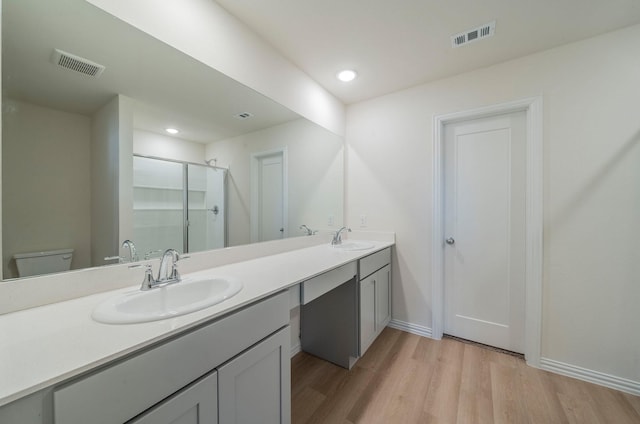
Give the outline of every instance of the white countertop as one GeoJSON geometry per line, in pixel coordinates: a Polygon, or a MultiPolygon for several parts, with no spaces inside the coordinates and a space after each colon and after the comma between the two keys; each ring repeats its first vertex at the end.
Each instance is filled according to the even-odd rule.
{"type": "Polygon", "coordinates": [[[317,275],[392,245],[392,242],[371,241],[375,248],[359,251],[342,251],[325,244],[195,272],[184,276],[227,276],[237,278],[243,282],[244,287],[237,295],[217,305],[185,315],[165,320],[138,324],[112,325],[99,323],[92,320],[91,313],[96,306],[107,298],[139,289],[139,285],[134,286],[16,312],[0,316],[0,406],[4,405],[135,351],[292,286],[317,275]]]}

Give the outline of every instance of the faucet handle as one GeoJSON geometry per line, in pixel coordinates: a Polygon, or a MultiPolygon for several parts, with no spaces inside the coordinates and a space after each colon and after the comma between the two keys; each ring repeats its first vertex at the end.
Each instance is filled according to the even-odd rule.
{"type": "Polygon", "coordinates": [[[182,255],[176,252],[174,258],[169,279],[173,280],[180,281],[181,277],[178,271],[178,262],[182,260],[188,259],[191,257],[188,255],[182,255]]]}
{"type": "Polygon", "coordinates": [[[180,275],[177,268],[179,262],[183,260],[188,259],[192,256],[188,255],[183,255],[177,254],[176,259],[173,264],[172,267],[171,276],[173,279],[180,280],[180,275]]]}
{"type": "Polygon", "coordinates": [[[146,291],[152,289],[156,283],[156,281],[153,276],[152,265],[150,264],[137,264],[128,266],[131,269],[135,269],[140,268],[144,266],[145,268],[145,273],[140,289],[142,291],[146,291]]]}
{"type": "Polygon", "coordinates": [[[152,288],[155,282],[153,275],[153,272],[151,264],[146,264],[145,267],[145,273],[143,281],[141,285],[141,290],[144,291],[148,290],[152,288]]]}

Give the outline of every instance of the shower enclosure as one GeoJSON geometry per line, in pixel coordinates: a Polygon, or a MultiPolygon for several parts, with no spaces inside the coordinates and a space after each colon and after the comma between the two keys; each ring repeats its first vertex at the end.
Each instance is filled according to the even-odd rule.
{"type": "Polygon", "coordinates": [[[173,248],[183,253],[227,247],[226,195],[227,170],[218,167],[139,156],[133,156],[133,239],[142,258],[157,256],[165,249],[173,248]]]}

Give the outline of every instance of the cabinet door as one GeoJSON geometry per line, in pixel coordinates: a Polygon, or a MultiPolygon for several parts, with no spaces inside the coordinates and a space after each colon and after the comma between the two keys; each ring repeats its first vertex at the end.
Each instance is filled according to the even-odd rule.
{"type": "Polygon", "coordinates": [[[128,422],[131,424],[218,424],[217,391],[217,373],[214,371],[151,409],[140,416],[128,422]]]}
{"type": "Polygon", "coordinates": [[[376,300],[376,282],[375,273],[365,279],[360,281],[360,356],[362,356],[376,337],[376,312],[375,308],[376,300]]]}
{"type": "Polygon", "coordinates": [[[360,356],[364,355],[368,348],[389,322],[391,318],[390,293],[390,266],[387,265],[382,268],[360,282],[360,356]]]}
{"type": "Polygon", "coordinates": [[[289,327],[287,326],[225,364],[218,368],[219,416],[221,424],[290,424],[290,350],[289,327]]]}
{"type": "Polygon", "coordinates": [[[376,334],[379,334],[384,329],[391,319],[391,307],[390,303],[391,299],[390,292],[390,266],[388,265],[374,273],[375,282],[376,300],[375,298],[376,305],[376,309],[375,313],[376,317],[376,334]]]}

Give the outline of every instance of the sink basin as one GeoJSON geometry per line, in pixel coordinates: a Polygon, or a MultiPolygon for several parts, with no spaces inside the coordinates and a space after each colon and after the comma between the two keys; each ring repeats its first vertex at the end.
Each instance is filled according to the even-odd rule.
{"type": "Polygon", "coordinates": [[[125,324],[155,321],[191,313],[222,302],[236,295],[243,287],[240,281],[230,278],[222,278],[202,277],[200,278],[184,278],[180,282],[147,291],[138,291],[127,293],[108,299],[96,307],[92,314],[92,318],[96,321],[109,324],[125,324]]]}
{"type": "Polygon", "coordinates": [[[344,251],[350,251],[367,250],[373,248],[374,244],[369,242],[361,241],[346,241],[339,245],[332,245],[333,248],[338,249],[344,251]]]}

